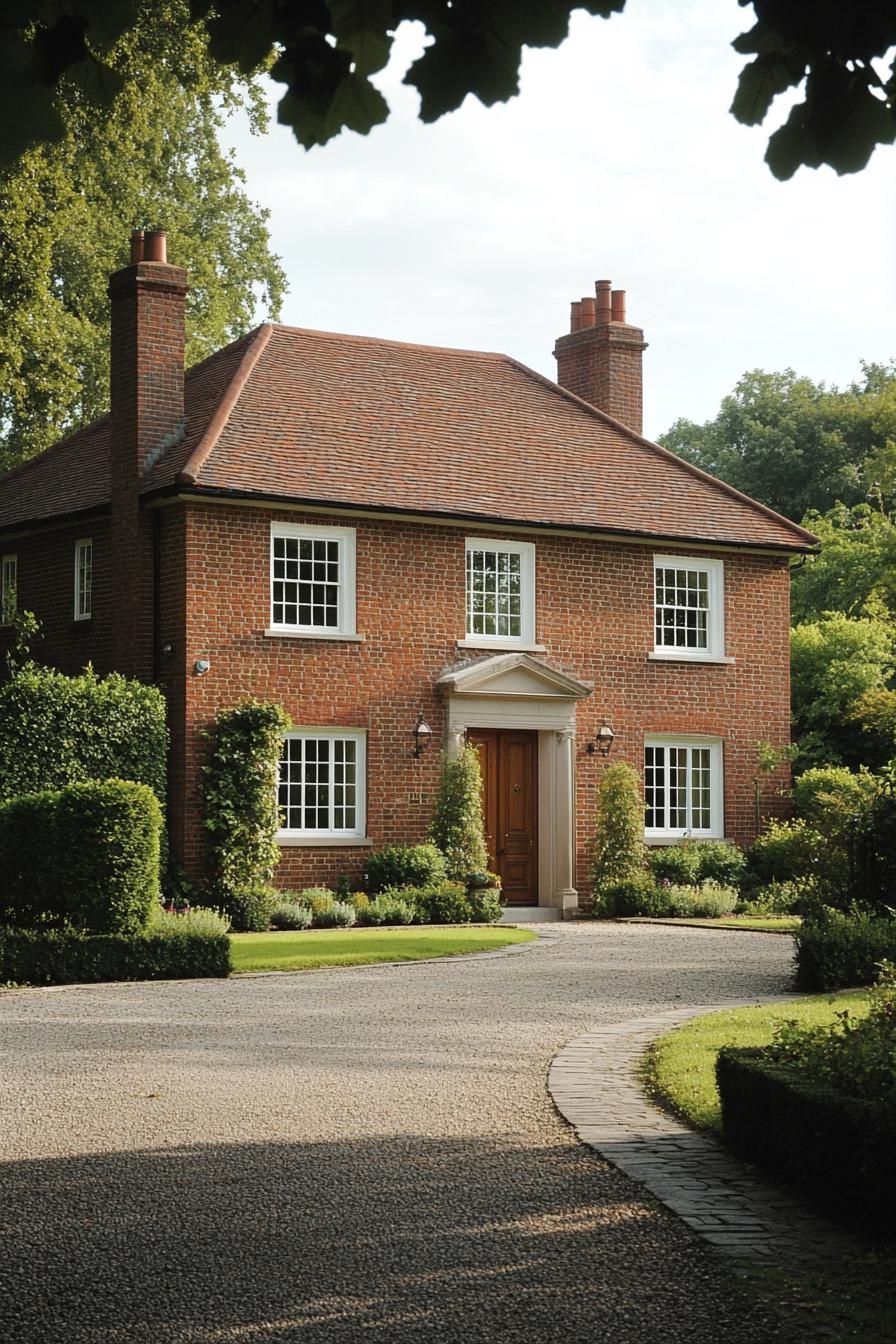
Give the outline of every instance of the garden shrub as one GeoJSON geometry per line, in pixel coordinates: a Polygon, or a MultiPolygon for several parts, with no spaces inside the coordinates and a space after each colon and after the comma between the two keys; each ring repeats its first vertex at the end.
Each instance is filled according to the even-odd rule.
{"type": "Polygon", "coordinates": [[[748,898],[739,899],[736,908],[736,913],[757,916],[779,916],[802,914],[817,901],[819,894],[817,885],[812,878],[802,878],[788,881],[775,881],[762,886],[750,889],[748,898]]]}
{"type": "Polygon", "coordinates": [[[646,849],[643,839],[644,823],[644,807],[639,776],[632,766],[620,761],[604,770],[598,787],[597,798],[597,813],[589,875],[595,902],[599,903],[604,889],[642,871],[645,865],[646,849]]]}
{"type": "MultiPolygon", "coordinates": [[[[447,876],[452,880],[466,882],[470,874],[482,872],[488,868],[488,855],[484,832],[482,798],[482,778],[478,751],[471,745],[467,745],[454,760],[444,759],[434,818],[430,830],[430,837],[444,857],[447,876]]],[[[439,880],[434,874],[430,881],[439,880]]]]}
{"type": "Polygon", "coordinates": [[[310,927],[312,920],[311,910],[306,905],[280,900],[273,908],[270,915],[270,925],[273,929],[280,930],[298,931],[310,927]]]}
{"type": "Polygon", "coordinates": [[[370,904],[370,899],[366,893],[360,892],[349,892],[340,898],[352,905],[355,910],[356,916],[356,923],[360,926],[366,925],[369,922],[367,916],[370,904]]]}
{"type": "Polygon", "coordinates": [[[356,914],[354,906],[349,903],[333,900],[329,906],[321,908],[314,913],[313,920],[313,926],[317,928],[347,928],[353,926],[356,921],[356,914]]]}
{"type": "Polygon", "coordinates": [[[466,894],[471,913],[471,921],[479,923],[494,923],[500,920],[503,912],[500,896],[500,890],[492,886],[484,887],[468,888],[466,894]]]}
{"type": "Polygon", "coordinates": [[[22,797],[0,806],[0,921],[18,928],[67,925],[102,933],[137,933],[147,925],[158,896],[159,851],[162,820],[158,802],[148,786],[130,781],[108,780],[74,783],[61,790],[22,797]]]}
{"type": "Polygon", "coordinates": [[[380,892],[369,904],[365,913],[365,921],[372,926],[409,925],[416,921],[418,911],[412,888],[392,888],[380,892]]]}
{"type": "Polygon", "coordinates": [[[668,888],[657,884],[650,872],[640,872],[620,881],[606,885],[601,891],[599,907],[594,911],[601,916],[622,918],[633,917],[662,917],[670,914],[671,909],[667,893],[668,888]]]}
{"type": "Polygon", "coordinates": [[[738,896],[736,889],[718,884],[708,880],[696,887],[682,886],[672,886],[666,890],[673,916],[684,918],[718,918],[731,914],[736,907],[738,896]]]}
{"type": "Polygon", "coordinates": [[[434,844],[428,843],[414,846],[392,846],[370,855],[365,870],[365,885],[371,896],[389,888],[426,886],[444,880],[446,873],[446,864],[444,856],[434,844]]]}
{"type": "Polygon", "coordinates": [[[473,914],[473,905],[464,885],[459,882],[445,881],[422,890],[417,896],[417,908],[423,920],[433,924],[459,924],[472,922],[473,914]]]}
{"type": "Polygon", "coordinates": [[[683,841],[679,844],[663,848],[649,849],[647,859],[650,872],[657,883],[666,882],[677,885],[696,884],[699,880],[699,858],[697,845],[690,841],[683,841]]]}
{"type": "Polygon", "coordinates": [[[825,873],[831,875],[830,866],[833,860],[839,878],[841,869],[845,867],[845,855],[833,856],[827,841],[805,821],[800,819],[792,821],[771,820],[747,851],[747,861],[756,884],[765,885],[771,882],[811,877],[825,873]]]}
{"type": "Polygon", "coordinates": [[[283,737],[290,725],[289,717],[279,705],[248,698],[234,707],[220,711],[210,733],[211,751],[202,772],[202,791],[214,886],[220,893],[234,895],[234,908],[239,908],[247,893],[269,882],[280,857],[280,849],[274,838],[280,824],[278,800],[278,776],[283,737]]]}
{"type": "Polygon", "coordinates": [[[216,893],[219,904],[229,918],[231,929],[235,932],[264,932],[269,928],[271,914],[278,901],[278,892],[266,882],[257,882],[234,888],[222,888],[216,893]]]}
{"type": "Polygon", "coordinates": [[[896,961],[896,918],[890,915],[858,911],[845,912],[829,908],[822,908],[805,917],[800,928],[795,934],[796,987],[800,990],[823,992],[845,987],[871,985],[881,962],[896,961]]]}
{"type": "Polygon", "coordinates": [[[0,802],[19,796],[63,788],[72,783],[113,778],[142,783],[152,790],[161,807],[165,804],[168,737],[165,700],[158,689],[113,673],[100,681],[89,666],[80,676],[71,677],[34,663],[26,663],[0,687],[0,802]]]}
{"type": "Polygon", "coordinates": [[[746,855],[738,846],[730,842],[718,840],[698,841],[695,846],[697,861],[697,882],[712,881],[727,887],[739,887],[745,873],[747,865],[746,855]]]}
{"type": "Polygon", "coordinates": [[[315,917],[330,910],[336,899],[333,892],[329,888],[323,887],[315,887],[301,890],[296,899],[298,903],[307,906],[315,917]]]}
{"type": "Polygon", "coordinates": [[[795,780],[793,787],[793,800],[795,816],[816,832],[844,848],[850,843],[850,833],[857,823],[861,824],[867,815],[876,792],[876,777],[866,770],[854,772],[843,766],[828,766],[809,769],[795,780]]]}
{"type": "Polygon", "coordinates": [[[26,985],[40,985],[110,981],[224,977],[230,973],[230,944],[227,935],[186,928],[172,934],[152,931],[137,935],[95,934],[68,928],[45,930],[0,929],[0,981],[26,985]]]}
{"type": "Polygon", "coordinates": [[[185,910],[181,913],[169,912],[163,909],[157,903],[148,924],[146,932],[154,936],[171,937],[179,937],[196,933],[214,935],[219,934],[226,935],[229,930],[229,919],[222,911],[208,907],[196,906],[185,910]]]}

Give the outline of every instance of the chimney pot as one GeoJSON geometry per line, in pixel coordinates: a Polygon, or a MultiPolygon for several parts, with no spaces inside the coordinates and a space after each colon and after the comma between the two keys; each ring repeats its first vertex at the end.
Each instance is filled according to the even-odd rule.
{"type": "Polygon", "coordinates": [[[167,233],[163,230],[153,230],[146,233],[144,244],[144,260],[167,265],[167,233]]]}
{"type": "Polygon", "coordinates": [[[611,319],[611,280],[599,280],[595,282],[596,300],[596,325],[606,325],[611,319]]]}
{"type": "Polygon", "coordinates": [[[571,332],[557,339],[554,352],[558,365],[558,384],[640,434],[642,430],[642,356],[646,346],[641,329],[626,323],[626,291],[613,289],[609,280],[595,281],[595,296],[572,302],[571,332]]]}
{"type": "Polygon", "coordinates": [[[596,314],[595,299],[590,297],[584,297],[581,301],[582,327],[593,327],[595,324],[596,314]]]}
{"type": "Polygon", "coordinates": [[[130,241],[130,263],[133,265],[142,262],[144,258],[144,231],[141,229],[136,229],[132,231],[130,241]]]}
{"type": "Polygon", "coordinates": [[[570,328],[570,332],[575,334],[581,327],[581,305],[580,301],[571,301],[570,328]]]}
{"type": "Polygon", "coordinates": [[[612,321],[616,322],[625,323],[626,319],[626,294],[624,290],[613,290],[611,294],[612,312],[612,321]]]}

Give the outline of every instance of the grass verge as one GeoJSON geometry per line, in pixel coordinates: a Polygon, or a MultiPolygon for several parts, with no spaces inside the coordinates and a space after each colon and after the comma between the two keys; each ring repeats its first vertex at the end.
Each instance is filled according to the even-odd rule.
{"type": "Polygon", "coordinates": [[[530,931],[507,927],[461,926],[377,928],[236,934],[231,935],[231,955],[234,972],[313,969],[319,967],[428,959],[489,950],[532,940],[537,936],[530,931]]]}
{"type": "MultiPolygon", "coordinates": [[[[867,1010],[867,994],[862,989],[830,995],[808,997],[776,1005],[730,1010],[697,1018],[652,1044],[644,1061],[642,1079],[650,1097],[690,1125],[720,1137],[721,1122],[714,1070],[717,1051],[723,1044],[750,1046],[770,1043],[776,1025],[785,1019],[818,1024],[831,1022],[836,1013],[846,1009],[858,1016],[867,1010]]],[[[804,1318],[807,1341],[828,1344],[893,1344],[896,1315],[896,1248],[888,1247],[862,1254],[837,1265],[802,1270],[743,1266],[739,1270],[753,1291],[772,1308],[804,1318]]]]}
{"type": "Polygon", "coordinates": [[[715,1080],[715,1063],[718,1050],[722,1045],[759,1046],[770,1044],[776,1025],[792,1019],[803,1024],[826,1024],[833,1021],[837,1013],[848,1007],[851,1013],[862,1015],[868,1008],[866,991],[857,990],[796,999],[792,1002],[730,1010],[697,1018],[654,1042],[646,1053],[642,1068],[642,1080],[651,1098],[695,1128],[721,1136],[721,1115],[715,1080]]]}

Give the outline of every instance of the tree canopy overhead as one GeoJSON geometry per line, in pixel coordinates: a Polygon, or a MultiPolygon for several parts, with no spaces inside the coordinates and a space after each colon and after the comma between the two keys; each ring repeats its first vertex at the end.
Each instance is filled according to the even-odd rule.
{"type": "MultiPolygon", "coordinates": [[[[276,56],[270,73],[286,87],[277,113],[305,147],[323,144],[345,128],[364,133],[385,120],[390,109],[370,78],[386,65],[398,26],[418,20],[428,33],[428,46],[404,77],[421,95],[421,120],[429,123],[457,108],[470,93],[489,106],[519,92],[519,69],[524,47],[557,46],[565,39],[573,9],[608,18],[624,9],[625,0],[286,0],[191,0],[192,17],[203,23],[212,60],[249,71],[276,56]]],[[[776,98],[792,89],[803,95],[770,138],[766,159],[775,177],[787,179],[801,166],[831,165],[839,174],[862,169],[876,146],[896,140],[896,6],[883,0],[739,0],[754,11],[754,26],[734,39],[735,50],[750,58],[743,67],[731,111],[745,125],[761,124],[776,98]]],[[[7,0],[0,18],[0,161],[12,162],[31,144],[59,139],[65,129],[53,96],[63,76],[94,106],[111,105],[123,82],[107,54],[139,22],[140,0],[7,0]]]]}
{"type": "Polygon", "coordinates": [[[144,0],[137,23],[108,55],[121,91],[109,113],[84,96],[79,86],[63,79],[56,91],[56,106],[64,128],[61,138],[28,150],[0,176],[0,470],[7,469],[51,444],[63,433],[102,414],[108,407],[109,273],[127,262],[131,226],[166,226],[173,258],[189,269],[191,286],[187,309],[187,362],[196,362],[252,325],[258,305],[276,318],[286,284],[282,269],[270,250],[265,213],[244,194],[242,173],[217,143],[222,107],[245,106],[256,125],[264,124],[264,105],[252,79],[210,60],[203,37],[189,26],[187,0],[144,0]]]}

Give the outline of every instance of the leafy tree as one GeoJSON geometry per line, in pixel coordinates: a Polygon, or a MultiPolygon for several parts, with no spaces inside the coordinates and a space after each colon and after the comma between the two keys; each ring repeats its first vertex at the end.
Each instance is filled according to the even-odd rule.
{"type": "Polygon", "coordinates": [[[896,617],[896,526],[890,516],[866,504],[848,508],[842,504],[822,515],[810,512],[803,520],[805,525],[818,536],[822,544],[820,554],[808,556],[792,573],[791,609],[794,622],[811,620],[826,611],[839,611],[852,616],[859,615],[872,596],[882,601],[891,615],[896,617]]]}
{"type": "Polygon", "coordinates": [[[863,381],[840,390],[798,375],[791,369],[775,374],[757,370],[746,373],[723,402],[716,418],[700,426],[682,418],[659,440],[664,446],[791,518],[800,519],[810,509],[824,512],[841,503],[851,507],[871,498],[882,504],[892,499],[896,468],[896,361],[887,365],[863,364],[863,381]]]}
{"type": "Polygon", "coordinates": [[[119,79],[120,92],[110,112],[89,101],[71,80],[59,86],[56,103],[65,131],[55,142],[30,149],[0,179],[0,470],[46,447],[63,433],[102,414],[108,406],[108,272],[126,263],[129,228],[140,223],[167,227],[172,255],[191,272],[187,316],[187,362],[198,360],[251,326],[259,300],[276,317],[286,284],[278,259],[270,254],[265,212],[254,207],[242,189],[243,174],[219,147],[217,133],[224,110],[246,105],[257,128],[265,124],[260,94],[252,79],[211,61],[199,31],[187,23],[187,0],[169,0],[139,5],[137,25],[110,51],[109,60],[119,79]]]}
{"type": "Polygon", "coordinates": [[[485,871],[488,865],[488,854],[485,840],[482,804],[482,779],[478,750],[468,744],[455,759],[444,759],[440,787],[430,834],[432,841],[444,857],[448,877],[465,883],[472,874],[485,871]]]}
{"type": "MultiPolygon", "coordinates": [[[[570,12],[578,7],[603,18],[622,11],[626,0],[542,0],[536,5],[503,0],[242,0],[193,0],[192,13],[205,20],[212,57],[249,71],[277,52],[273,76],[287,87],[279,106],[279,117],[306,147],[324,143],[345,128],[365,133],[386,119],[390,109],[369,78],[386,65],[400,23],[418,20],[425,28],[430,42],[404,79],[421,93],[421,120],[429,123],[459,106],[471,92],[487,105],[515,96],[523,47],[557,46],[567,37],[570,12]]],[[[743,68],[731,111],[744,124],[761,124],[776,98],[792,88],[801,92],[784,125],[770,137],[766,160],[776,177],[789,178],[799,166],[829,164],[841,173],[863,169],[876,145],[896,140],[896,75],[892,56],[896,41],[896,11],[882,0],[793,4],[793,0],[751,0],[757,22],[732,44],[751,59],[743,68]]],[[[108,50],[137,22],[140,0],[22,0],[6,8],[0,21],[0,158],[13,159],[33,140],[59,138],[63,128],[52,92],[63,74],[93,103],[109,105],[121,82],[108,50]]]]}
{"type": "Polygon", "coordinates": [[[884,750],[882,759],[874,760],[876,743],[858,729],[854,717],[858,703],[870,692],[886,689],[896,664],[896,627],[879,611],[856,618],[833,612],[795,627],[791,635],[793,721],[795,733],[801,744],[801,764],[881,764],[889,753],[884,750]]]}

